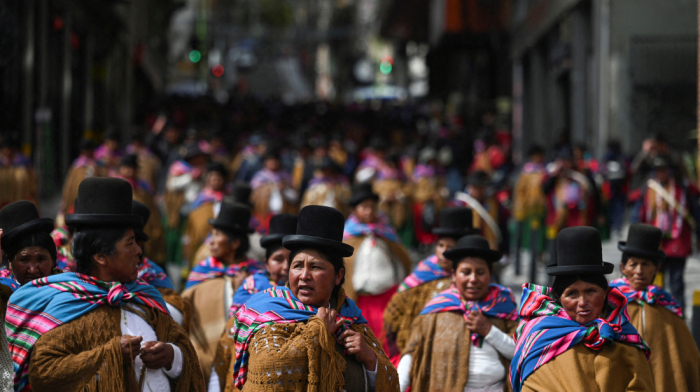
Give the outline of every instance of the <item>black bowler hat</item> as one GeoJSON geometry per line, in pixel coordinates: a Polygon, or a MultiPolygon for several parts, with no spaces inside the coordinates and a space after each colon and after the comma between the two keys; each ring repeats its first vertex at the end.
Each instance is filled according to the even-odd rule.
{"type": "Polygon", "coordinates": [[[151,238],[143,231],[147,224],[151,214],[150,209],[145,205],[139,202],[134,200],[132,203],[132,213],[137,215],[141,217],[143,221],[143,225],[135,230],[136,240],[146,242],[151,238]]]}
{"type": "Polygon", "coordinates": [[[45,232],[49,234],[54,230],[54,221],[49,218],[41,218],[34,203],[25,200],[21,200],[7,205],[0,209],[0,228],[3,232],[1,243],[3,249],[14,241],[21,239],[25,235],[35,232],[45,232]]]}
{"type": "Polygon", "coordinates": [[[660,250],[660,246],[663,234],[661,230],[651,225],[639,223],[635,223],[630,226],[626,242],[621,240],[618,244],[618,249],[624,253],[656,261],[660,261],[666,257],[666,254],[660,250]]]}
{"type": "Polygon", "coordinates": [[[269,224],[269,234],[260,238],[260,245],[265,248],[277,244],[281,244],[284,237],[288,235],[294,235],[296,232],[298,221],[298,215],[294,214],[279,214],[272,217],[269,224]]]}
{"type": "Polygon", "coordinates": [[[179,151],[180,156],[184,160],[189,160],[199,156],[206,156],[206,153],[200,149],[197,143],[191,143],[181,147],[179,151]]]}
{"type": "Polygon", "coordinates": [[[73,214],[66,215],[65,221],[68,226],[78,227],[85,226],[107,226],[122,225],[132,227],[138,227],[144,224],[140,216],[132,213],[132,188],[129,182],[123,179],[116,178],[92,177],[83,180],[79,185],[77,201],[73,214]]]}
{"type": "Polygon", "coordinates": [[[252,189],[247,183],[240,181],[233,183],[233,188],[230,197],[233,201],[238,203],[246,205],[252,208],[252,204],[250,198],[252,191],[252,189]]]}
{"type": "Polygon", "coordinates": [[[120,161],[120,165],[123,166],[135,168],[139,167],[138,166],[138,157],[134,154],[125,154],[120,161]]]}
{"type": "Polygon", "coordinates": [[[209,219],[209,224],[214,227],[225,232],[231,232],[237,234],[246,235],[252,231],[249,227],[251,212],[250,208],[242,204],[225,201],[221,203],[221,208],[219,214],[216,219],[209,219]]]}
{"type": "Polygon", "coordinates": [[[447,207],[440,210],[438,223],[439,227],[433,228],[432,233],[442,237],[449,237],[460,238],[467,235],[477,233],[480,231],[473,227],[473,218],[471,209],[464,207],[447,207]]]}
{"type": "Polygon", "coordinates": [[[600,234],[595,228],[586,226],[580,226],[561,229],[556,238],[556,249],[555,264],[551,264],[546,267],[547,274],[551,276],[589,274],[610,274],[614,268],[613,264],[602,261],[602,248],[600,234]]]}
{"type": "Polygon", "coordinates": [[[355,184],[352,188],[351,197],[348,203],[352,208],[356,206],[365,200],[370,199],[377,201],[379,200],[379,196],[373,192],[372,183],[361,183],[355,184]]]}
{"type": "Polygon", "coordinates": [[[494,262],[500,260],[502,256],[502,253],[491,249],[488,242],[484,237],[477,235],[468,235],[459,239],[456,245],[453,249],[444,252],[444,257],[454,262],[458,262],[466,257],[476,257],[481,258],[488,262],[494,262]]]}
{"type": "Polygon", "coordinates": [[[297,225],[296,234],[284,236],[283,245],[289,250],[308,248],[312,249],[317,248],[326,249],[337,253],[343,257],[351,257],[354,251],[353,247],[342,242],[344,229],[345,219],[341,212],[331,207],[314,205],[310,205],[303,208],[300,212],[297,225]]]}
{"type": "Polygon", "coordinates": [[[210,162],[207,166],[206,171],[207,173],[212,172],[216,172],[220,174],[225,180],[228,178],[228,171],[222,163],[218,162],[210,162]]]}
{"type": "Polygon", "coordinates": [[[490,178],[489,174],[483,171],[476,171],[469,175],[467,179],[468,185],[475,186],[486,187],[490,185],[490,178]]]}
{"type": "Polygon", "coordinates": [[[85,139],[87,138],[80,140],[80,149],[83,150],[93,150],[97,147],[96,146],[95,142],[90,139],[85,139]]]}

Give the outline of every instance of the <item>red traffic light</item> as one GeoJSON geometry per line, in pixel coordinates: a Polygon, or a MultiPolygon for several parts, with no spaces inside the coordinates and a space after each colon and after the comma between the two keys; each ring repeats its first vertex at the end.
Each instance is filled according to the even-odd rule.
{"type": "Polygon", "coordinates": [[[223,65],[219,64],[212,66],[212,74],[216,77],[221,77],[224,73],[225,70],[223,65]]]}

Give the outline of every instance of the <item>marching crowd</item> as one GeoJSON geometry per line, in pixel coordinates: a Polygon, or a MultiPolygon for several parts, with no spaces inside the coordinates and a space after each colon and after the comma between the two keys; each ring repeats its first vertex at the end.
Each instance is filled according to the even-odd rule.
{"type": "Polygon", "coordinates": [[[3,268],[0,272],[0,296],[6,334],[0,334],[0,390],[29,391],[408,391],[700,391],[700,354],[685,322],[684,267],[699,232],[700,206],[693,165],[678,157],[659,134],[648,139],[637,156],[625,157],[618,142],[611,141],[602,160],[593,159],[584,146],[571,146],[563,137],[550,152],[533,145],[520,168],[512,163],[509,137],[496,129],[487,115],[474,138],[462,130],[458,121],[435,113],[375,112],[351,108],[298,108],[296,112],[273,105],[241,106],[232,120],[246,131],[216,132],[184,127],[183,114],[151,116],[124,146],[119,132],[108,132],[100,146],[85,138],[65,180],[56,219],[39,217],[35,171],[10,136],[0,145],[0,244],[3,268]],[[603,260],[602,239],[620,239],[627,210],[631,224],[624,240],[619,241],[620,261],[603,260]],[[499,283],[501,270],[511,263],[516,274],[530,276],[520,294],[499,283]],[[530,270],[525,272],[520,253],[531,252],[530,270]],[[544,268],[551,280],[538,283],[537,270],[544,268]],[[617,268],[623,277],[610,281],[606,277],[617,268]]]}

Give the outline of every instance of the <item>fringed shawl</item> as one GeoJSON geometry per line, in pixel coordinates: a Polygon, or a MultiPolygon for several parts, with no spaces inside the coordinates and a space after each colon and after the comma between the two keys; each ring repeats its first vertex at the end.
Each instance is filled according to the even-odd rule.
{"type": "Polygon", "coordinates": [[[399,293],[428,282],[450,276],[450,273],[441,268],[438,262],[438,258],[435,254],[421,261],[420,261],[412,273],[404,279],[403,283],[401,283],[397,291],[399,293]]]}
{"type": "Polygon", "coordinates": [[[642,306],[645,304],[655,305],[654,304],[664,307],[677,316],[683,318],[683,310],[671,294],[662,288],[655,285],[650,285],[644,290],[635,290],[630,286],[627,278],[625,277],[624,277],[611,281],[610,286],[616,288],[627,298],[628,302],[636,301],[642,306]]]}
{"type": "Polygon", "coordinates": [[[345,224],[343,236],[344,240],[357,237],[363,237],[372,234],[374,235],[396,243],[401,243],[396,232],[389,222],[388,218],[384,214],[380,214],[377,222],[367,224],[361,223],[355,215],[351,214],[345,224]]]}
{"type": "Polygon", "coordinates": [[[260,262],[250,259],[237,264],[233,264],[229,266],[224,265],[224,263],[210,256],[193,268],[188,277],[185,289],[188,289],[207,280],[216,278],[224,275],[233,277],[242,272],[246,272],[249,274],[253,274],[261,271],[265,268],[260,262]]]}
{"type": "Polygon", "coordinates": [[[603,311],[603,317],[595,319],[584,326],[570,319],[564,308],[549,297],[552,288],[524,283],[521,301],[520,320],[515,336],[516,350],[510,366],[510,378],[514,392],[519,392],[528,376],[540,367],[581,342],[590,349],[600,351],[608,342],[618,342],[643,350],[648,360],[650,353],[649,347],[629,321],[627,310],[627,299],[617,288],[611,288],[608,293],[607,302],[603,311]]]}
{"type": "MultiPolygon", "coordinates": [[[[267,325],[276,324],[295,323],[305,321],[316,315],[318,309],[311,306],[305,305],[294,296],[289,288],[280,286],[255,294],[246,304],[242,306],[236,314],[233,330],[233,334],[236,345],[236,356],[233,375],[236,387],[242,389],[247,379],[248,361],[249,356],[248,349],[251,339],[256,332],[267,325]]],[[[336,335],[341,333],[353,324],[364,324],[368,322],[362,317],[362,312],[350,298],[345,298],[345,302],[339,312],[338,319],[343,321],[343,325],[336,335]]]]}
{"type": "Polygon", "coordinates": [[[64,273],[35,280],[23,286],[13,294],[8,305],[6,320],[6,331],[16,372],[14,383],[17,391],[27,390],[30,355],[35,342],[44,334],[53,329],[105,305],[120,307],[129,302],[151,307],[169,315],[165,302],[154,287],[142,281],[137,280],[127,284],[100,281],[91,276],[73,273],[64,273]]]}
{"type": "Polygon", "coordinates": [[[234,294],[231,307],[229,311],[229,317],[233,318],[240,307],[246,303],[253,295],[261,291],[277,286],[277,283],[270,279],[269,275],[266,270],[265,272],[260,272],[249,276],[245,278],[234,294]]]}
{"type": "Polygon", "coordinates": [[[138,272],[138,278],[155,287],[160,288],[175,289],[170,279],[163,269],[152,261],[146,257],[143,260],[138,272]]]}
{"type": "MultiPolygon", "coordinates": [[[[483,300],[478,302],[472,301],[463,301],[460,293],[454,284],[448,289],[439,294],[426,304],[420,315],[448,312],[453,312],[462,315],[465,320],[472,311],[481,312],[484,316],[512,321],[517,320],[517,309],[514,296],[509,288],[496,284],[492,283],[486,296],[483,300]]],[[[472,332],[471,337],[472,343],[478,347],[482,346],[484,337],[472,332]]]]}
{"type": "Polygon", "coordinates": [[[197,208],[207,203],[221,202],[225,196],[224,192],[219,191],[215,191],[207,187],[202,190],[197,196],[193,202],[189,204],[189,211],[193,211],[197,208]]]}

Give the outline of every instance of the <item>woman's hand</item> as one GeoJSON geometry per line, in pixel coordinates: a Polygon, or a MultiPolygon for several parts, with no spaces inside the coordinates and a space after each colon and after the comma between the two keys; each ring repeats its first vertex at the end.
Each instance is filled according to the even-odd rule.
{"type": "Polygon", "coordinates": [[[346,350],[346,353],[350,355],[354,355],[358,362],[362,363],[368,371],[375,371],[377,360],[376,354],[374,352],[366,343],[359,332],[348,329],[341,334],[338,341],[346,350]]]}
{"type": "Polygon", "coordinates": [[[165,368],[169,370],[172,364],[174,356],[174,351],[172,346],[166,343],[151,341],[150,342],[146,342],[141,350],[141,360],[146,367],[150,369],[158,369],[165,368]]]}
{"type": "Polygon", "coordinates": [[[141,350],[140,344],[143,338],[139,336],[122,335],[120,339],[120,345],[124,363],[131,363],[136,356],[140,354],[141,350]]]}
{"type": "Polygon", "coordinates": [[[490,321],[480,312],[476,311],[471,311],[467,317],[466,324],[469,330],[483,337],[485,337],[490,332],[492,325],[490,321]]]}
{"type": "Polygon", "coordinates": [[[342,324],[342,320],[338,320],[338,313],[334,310],[330,310],[324,307],[320,307],[317,312],[317,317],[324,321],[328,329],[331,334],[335,334],[342,324]]]}

